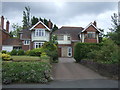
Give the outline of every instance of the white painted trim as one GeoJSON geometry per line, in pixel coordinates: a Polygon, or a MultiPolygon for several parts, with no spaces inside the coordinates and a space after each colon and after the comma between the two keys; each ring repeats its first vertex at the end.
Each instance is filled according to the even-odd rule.
{"type": "Polygon", "coordinates": [[[72,57],[72,47],[67,47],[67,55],[68,57],[72,57]],[[69,48],[71,51],[69,53],[69,48]],[[71,53],[71,55],[68,54],[71,53]]]}
{"type": "Polygon", "coordinates": [[[94,26],[92,22],[87,26],[86,26],[82,32],[83,32],[89,27],[92,25],[97,31],[101,32],[95,25],[94,26]]]}
{"type": "Polygon", "coordinates": [[[42,22],[41,21],[37,22],[32,28],[29,29],[31,30],[35,28],[35,26],[36,26],[40,23],[44,26],[46,26],[44,27],[50,31],[50,29],[42,22]]]}

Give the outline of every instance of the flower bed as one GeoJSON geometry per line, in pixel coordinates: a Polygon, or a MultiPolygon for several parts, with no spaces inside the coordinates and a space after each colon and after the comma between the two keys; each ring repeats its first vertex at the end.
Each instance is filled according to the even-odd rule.
{"type": "Polygon", "coordinates": [[[51,67],[50,63],[46,62],[3,62],[2,65],[2,82],[3,84],[18,83],[46,83],[50,81],[51,79],[51,67]]]}
{"type": "Polygon", "coordinates": [[[119,73],[118,68],[118,64],[106,64],[95,62],[94,62],[91,60],[81,60],[81,62],[80,63],[86,66],[95,71],[104,76],[110,77],[111,78],[118,79],[118,71],[119,73]]]}

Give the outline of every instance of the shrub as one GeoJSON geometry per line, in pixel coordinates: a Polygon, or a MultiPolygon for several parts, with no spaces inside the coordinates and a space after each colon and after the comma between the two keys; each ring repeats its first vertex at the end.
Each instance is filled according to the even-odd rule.
{"type": "Polygon", "coordinates": [[[43,49],[41,48],[38,48],[28,51],[27,52],[28,55],[33,56],[40,56],[43,51],[43,49]]]}
{"type": "Polygon", "coordinates": [[[45,43],[44,43],[43,47],[45,53],[46,51],[46,53],[52,60],[53,63],[54,61],[57,62],[58,60],[58,55],[57,46],[51,42],[47,42],[45,43]]]}
{"type": "Polygon", "coordinates": [[[19,51],[18,49],[18,55],[25,55],[25,54],[24,50],[20,49],[19,51]]]}
{"type": "Polygon", "coordinates": [[[87,58],[89,52],[90,52],[94,50],[99,50],[100,48],[103,44],[89,43],[76,43],[75,47],[74,48],[74,57],[77,63],[78,62],[79,62],[83,59],[87,58]]]}
{"type": "Polygon", "coordinates": [[[3,51],[0,53],[4,54],[2,53],[6,54],[8,52],[6,50],[2,50],[3,51]]]}
{"type": "Polygon", "coordinates": [[[2,56],[2,60],[7,61],[12,60],[11,56],[7,54],[4,54],[3,52],[2,56]]]}
{"type": "Polygon", "coordinates": [[[2,80],[3,84],[18,83],[46,83],[50,81],[51,79],[51,65],[49,63],[45,62],[3,62],[2,73],[2,80]]]}
{"type": "Polygon", "coordinates": [[[95,61],[103,63],[118,63],[120,56],[117,54],[120,52],[119,48],[113,41],[108,39],[109,40],[104,41],[103,46],[102,45],[101,49],[97,50],[94,50],[89,53],[88,52],[88,57],[89,59],[93,59],[95,61]]]}
{"type": "Polygon", "coordinates": [[[14,49],[14,51],[13,49],[10,53],[10,55],[17,55],[18,53],[18,51],[14,49]]]}

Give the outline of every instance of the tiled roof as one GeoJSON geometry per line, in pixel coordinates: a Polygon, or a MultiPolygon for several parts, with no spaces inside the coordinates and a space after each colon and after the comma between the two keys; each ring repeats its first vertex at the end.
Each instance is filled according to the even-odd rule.
{"type": "Polygon", "coordinates": [[[28,29],[24,29],[18,33],[22,33],[22,39],[31,39],[31,31],[28,29]]]}
{"type": "Polygon", "coordinates": [[[84,28],[80,27],[66,27],[64,26],[54,32],[53,34],[69,34],[72,38],[72,40],[79,40],[79,36],[78,36],[82,31],[84,28]]]}
{"type": "Polygon", "coordinates": [[[22,41],[18,38],[8,38],[10,39],[6,39],[3,43],[3,45],[21,45],[22,43],[22,41]]]}

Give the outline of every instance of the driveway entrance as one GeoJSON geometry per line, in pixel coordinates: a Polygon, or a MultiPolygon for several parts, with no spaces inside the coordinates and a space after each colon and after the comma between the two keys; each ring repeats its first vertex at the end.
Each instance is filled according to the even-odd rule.
{"type": "Polygon", "coordinates": [[[55,80],[73,80],[88,79],[106,79],[106,77],[104,77],[95,72],[88,68],[80,64],[74,62],[76,61],[72,58],[59,58],[59,63],[57,63],[53,64],[53,76],[55,80]]]}

